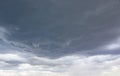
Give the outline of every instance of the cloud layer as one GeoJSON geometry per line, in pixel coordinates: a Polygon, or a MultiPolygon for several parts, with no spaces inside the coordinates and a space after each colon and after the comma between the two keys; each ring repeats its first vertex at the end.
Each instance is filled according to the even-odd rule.
{"type": "Polygon", "coordinates": [[[119,66],[120,59],[120,55],[104,55],[88,56],[89,57],[83,56],[79,56],[75,55],[71,56],[66,56],[61,58],[55,59],[51,59],[42,57],[38,57],[34,55],[30,55],[32,56],[26,54],[26,56],[25,58],[23,54],[19,55],[16,54],[15,56],[20,56],[18,57],[9,59],[9,60],[19,62],[15,67],[15,63],[16,62],[12,63],[10,62],[6,62],[6,61],[6,59],[2,59],[3,63],[2,61],[1,66],[5,68],[5,67],[8,69],[0,69],[0,75],[7,76],[35,76],[33,75],[40,76],[38,75],[47,76],[79,76],[115,76],[113,75],[119,76],[120,64],[119,66]],[[12,66],[13,65],[13,67],[9,68],[8,66],[12,66]],[[20,61],[19,60],[19,59],[23,59],[20,61]],[[6,65],[4,64],[6,63],[6,65]]]}
{"type": "Polygon", "coordinates": [[[57,76],[116,76],[120,75],[120,51],[119,53],[120,45],[120,28],[119,23],[120,25],[119,19],[120,21],[119,12],[120,4],[119,0],[114,0],[116,1],[111,0],[107,1],[103,0],[0,0],[0,76],[57,76]]]}

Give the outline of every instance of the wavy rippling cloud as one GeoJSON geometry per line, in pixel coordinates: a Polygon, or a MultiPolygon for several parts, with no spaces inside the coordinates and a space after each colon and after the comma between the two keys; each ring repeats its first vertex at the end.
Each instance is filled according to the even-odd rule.
{"type": "Polygon", "coordinates": [[[0,76],[119,76],[120,74],[120,30],[119,32],[120,26],[120,19],[119,14],[120,10],[120,4],[119,0],[81,0],[0,0],[0,76]]]}

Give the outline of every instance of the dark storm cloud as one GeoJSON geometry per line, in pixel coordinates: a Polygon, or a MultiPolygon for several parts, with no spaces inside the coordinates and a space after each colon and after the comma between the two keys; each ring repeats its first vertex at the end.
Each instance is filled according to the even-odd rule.
{"type": "MultiPolygon", "coordinates": [[[[120,4],[118,0],[113,1],[113,0],[62,0],[9,0],[1,0],[0,3],[0,21],[2,25],[3,23],[5,27],[8,28],[13,31],[12,36],[8,38],[10,40],[22,43],[27,45],[31,47],[30,50],[32,49],[32,52],[38,54],[45,56],[53,56],[53,57],[65,55],[83,51],[86,50],[91,50],[108,43],[110,41],[117,37],[118,37],[119,32],[115,29],[120,27],[119,26],[119,14],[120,4]]],[[[91,53],[96,53],[93,51],[88,51],[91,53]]]]}

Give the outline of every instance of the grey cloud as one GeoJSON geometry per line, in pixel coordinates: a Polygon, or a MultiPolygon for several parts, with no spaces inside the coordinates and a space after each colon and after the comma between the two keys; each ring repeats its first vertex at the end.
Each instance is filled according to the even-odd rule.
{"type": "MultiPolygon", "coordinates": [[[[18,0],[4,1],[2,0],[0,6],[0,12],[1,17],[0,20],[1,24],[4,24],[4,27],[8,28],[11,32],[12,30],[11,36],[9,36],[8,40],[24,44],[22,47],[18,43],[17,47],[21,48],[28,46],[26,50],[26,51],[31,50],[33,50],[29,52],[31,52],[38,55],[38,56],[59,57],[64,55],[68,55],[73,54],[79,52],[84,52],[88,54],[90,53],[94,54],[99,53],[103,54],[104,52],[99,51],[97,52],[93,50],[95,49],[103,45],[108,43],[112,40],[119,36],[119,34],[116,28],[119,28],[119,9],[120,5],[119,4],[119,0],[114,1],[112,0],[107,1],[101,0],[102,1],[96,0],[90,0],[92,1],[86,0],[36,0],[18,0]],[[84,51],[86,50],[91,50],[93,51],[84,51]]],[[[109,54],[109,51],[105,53],[109,54]]]]}

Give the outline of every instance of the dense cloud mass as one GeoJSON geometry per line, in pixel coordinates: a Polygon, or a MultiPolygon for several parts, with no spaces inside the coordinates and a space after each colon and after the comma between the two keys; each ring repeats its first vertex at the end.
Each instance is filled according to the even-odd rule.
{"type": "MultiPolygon", "coordinates": [[[[62,1],[54,0],[18,0],[4,1],[2,0],[0,3],[1,19],[0,17],[1,26],[8,28],[10,30],[11,34],[8,39],[12,41],[15,41],[26,45],[32,48],[28,49],[27,47],[27,50],[34,49],[33,53],[37,54],[41,54],[46,57],[46,54],[50,56],[61,56],[68,55],[72,53],[81,52],[86,53],[89,49],[90,54],[96,54],[96,52],[90,50],[93,50],[100,47],[101,46],[107,44],[112,40],[118,37],[119,33],[119,6],[119,2],[118,0],[114,1],[111,0],[107,1],[101,0],[103,1],[90,0],[92,1],[84,0],[60,0],[62,1]]],[[[100,51],[102,50],[101,48],[100,51]]]]}
{"type": "Polygon", "coordinates": [[[120,11],[120,1],[118,0],[62,0],[0,0],[0,75],[3,76],[60,76],[116,76],[120,75],[119,71],[120,65],[119,66],[120,58],[120,30],[119,32],[120,26],[120,19],[119,15],[120,11]]]}

